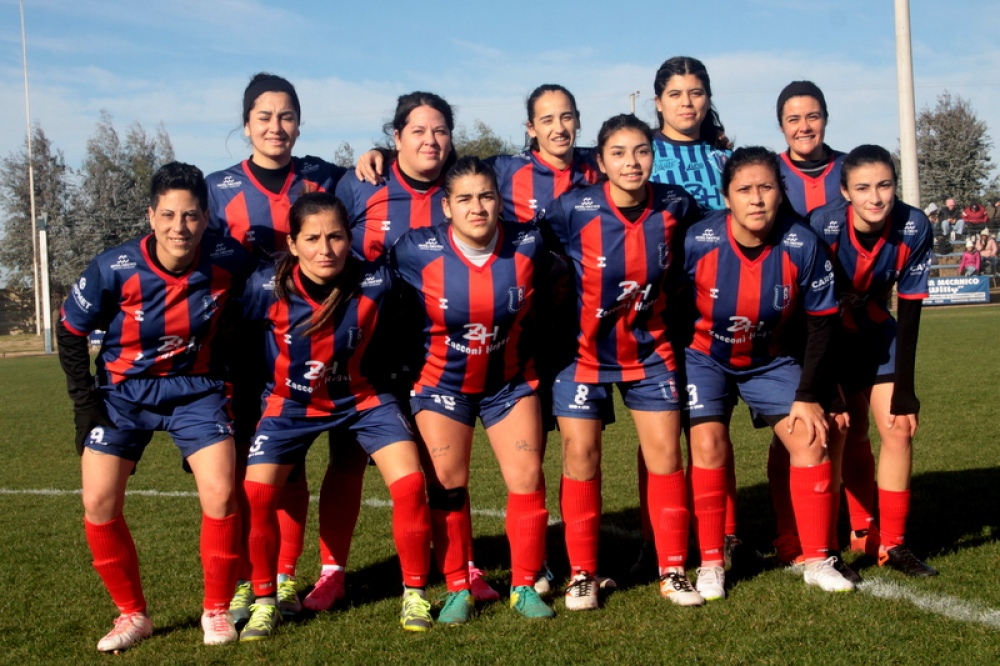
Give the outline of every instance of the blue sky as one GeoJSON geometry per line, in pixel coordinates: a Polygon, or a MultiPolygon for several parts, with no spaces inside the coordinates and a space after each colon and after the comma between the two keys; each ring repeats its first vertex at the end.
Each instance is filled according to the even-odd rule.
{"type": "MultiPolygon", "coordinates": [[[[809,78],[824,88],[831,113],[827,142],[843,151],[868,141],[896,149],[898,132],[893,3],[888,0],[725,0],[544,3],[515,0],[499,3],[364,0],[357,2],[230,0],[145,0],[25,0],[32,122],[40,124],[72,166],[78,166],[101,109],[110,111],[120,132],[136,120],[150,130],[162,121],[180,158],[213,172],[248,156],[240,122],[241,91],[253,73],[264,70],[284,75],[295,83],[303,106],[303,128],[295,153],[331,158],[339,142],[347,140],[359,153],[378,138],[398,95],[418,88],[438,92],[457,108],[457,121],[470,127],[478,118],[512,141],[522,140],[526,94],[539,83],[560,82],[574,92],[584,119],[580,143],[591,144],[603,119],[628,110],[629,94],[639,90],[637,113],[648,120],[653,118],[652,81],[657,65],[672,55],[690,55],[705,61],[712,79],[714,101],[730,136],[738,143],[784,147],[773,109],[778,91],[792,79],[809,78]]],[[[1000,143],[1000,15],[993,0],[962,0],[947,3],[910,0],[917,107],[930,106],[945,89],[968,99],[1000,143]]],[[[0,0],[0,101],[7,114],[0,128],[0,156],[7,156],[23,145],[25,128],[20,26],[18,0],[0,0]]]]}

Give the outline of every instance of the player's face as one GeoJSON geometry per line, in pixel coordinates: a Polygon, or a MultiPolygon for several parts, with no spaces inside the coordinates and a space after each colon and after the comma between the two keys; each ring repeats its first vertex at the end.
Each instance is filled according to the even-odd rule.
{"type": "Polygon", "coordinates": [[[299,119],[291,98],[287,93],[270,91],[263,93],[255,100],[243,132],[250,140],[253,150],[252,160],[261,167],[274,169],[283,167],[291,161],[292,150],[299,135],[299,119]]]}
{"type": "Polygon", "coordinates": [[[484,248],[491,242],[496,233],[501,207],[500,198],[491,178],[481,174],[469,174],[455,179],[451,185],[451,193],[442,200],[444,214],[451,222],[452,231],[456,238],[466,244],[476,248],[484,248]]]}
{"type": "MultiPolygon", "coordinates": [[[[652,168],[653,158],[651,145],[643,132],[633,128],[625,128],[617,131],[608,138],[597,157],[599,168],[607,175],[611,188],[612,197],[616,204],[620,205],[630,197],[636,199],[638,193],[642,191],[649,179],[652,168]],[[626,195],[619,198],[616,193],[626,195]]],[[[635,202],[642,201],[641,196],[635,202]]]]}
{"type": "Polygon", "coordinates": [[[736,170],[725,196],[725,201],[730,210],[733,223],[732,232],[737,241],[748,246],[753,246],[764,240],[774,224],[782,197],[777,175],[770,166],[763,164],[748,164],[736,170]]]}
{"type": "Polygon", "coordinates": [[[169,190],[158,198],[155,208],[148,208],[149,221],[155,238],[156,257],[165,268],[172,272],[180,272],[185,270],[193,263],[208,221],[206,211],[202,209],[197,196],[189,190],[169,190]]]}
{"type": "Polygon", "coordinates": [[[330,209],[304,217],[299,233],[295,238],[288,237],[289,251],[298,259],[300,270],[305,277],[318,284],[328,284],[334,281],[344,268],[351,246],[345,223],[330,209]]]}
{"type": "Polygon", "coordinates": [[[823,145],[825,138],[826,119],[819,101],[812,96],[795,96],[786,101],[782,110],[781,128],[790,151],[790,158],[801,161],[823,158],[823,145]]]}
{"type": "Polygon", "coordinates": [[[580,127],[576,111],[569,97],[563,91],[549,91],[544,93],[535,100],[532,119],[527,122],[528,136],[537,140],[540,156],[547,161],[561,167],[572,160],[572,153],[577,133],[580,127]]]}
{"type": "Polygon", "coordinates": [[[880,162],[860,165],[850,170],[847,180],[847,188],[841,188],[841,192],[853,209],[855,228],[861,231],[876,231],[882,228],[889,216],[895,201],[896,186],[892,171],[888,165],[880,162]]]}
{"type": "Polygon", "coordinates": [[[394,131],[394,137],[400,168],[411,177],[430,181],[438,177],[452,149],[451,134],[443,114],[432,107],[424,105],[417,107],[410,112],[405,126],[402,131],[394,131]]]}
{"type": "Polygon", "coordinates": [[[710,98],[700,78],[691,74],[673,76],[668,80],[663,92],[655,101],[657,109],[663,119],[662,133],[670,139],[684,141],[694,140],[699,137],[700,129],[710,107],[710,98]]]}

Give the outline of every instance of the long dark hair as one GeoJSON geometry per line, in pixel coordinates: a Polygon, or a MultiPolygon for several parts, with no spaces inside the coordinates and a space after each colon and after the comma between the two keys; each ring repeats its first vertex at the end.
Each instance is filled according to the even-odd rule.
{"type": "MultiPolygon", "coordinates": [[[[349,243],[353,239],[346,208],[339,198],[327,192],[306,193],[298,198],[291,208],[289,215],[289,238],[294,242],[301,231],[303,223],[307,217],[329,211],[342,225],[347,235],[349,243]]],[[[351,253],[347,258],[343,270],[336,278],[335,286],[323,303],[320,311],[315,315],[309,328],[304,332],[304,336],[310,336],[330,323],[334,312],[338,305],[354,296],[360,284],[361,272],[360,261],[351,253]]],[[[299,294],[294,282],[293,273],[299,262],[298,258],[289,251],[283,255],[276,265],[274,287],[276,298],[288,302],[292,294],[299,294]]]]}
{"type": "MultiPolygon", "coordinates": [[[[547,93],[553,93],[560,92],[566,95],[572,107],[575,117],[579,123],[580,115],[574,95],[566,88],[559,84],[542,84],[532,91],[529,95],[526,101],[527,118],[529,123],[533,124],[535,117],[535,104],[541,96],[547,93]]],[[[532,137],[529,143],[530,150],[539,151],[537,138],[532,137]]]]}
{"type": "MultiPolygon", "coordinates": [[[[697,77],[705,90],[709,100],[709,107],[705,117],[699,128],[699,140],[719,150],[729,149],[731,144],[725,136],[725,129],[712,101],[711,82],[705,65],[699,60],[691,57],[679,56],[666,60],[657,71],[654,80],[654,94],[657,99],[662,95],[670,79],[676,75],[692,75],[697,77]]],[[[664,124],[662,114],[657,110],[657,118],[661,132],[664,124]]]]}

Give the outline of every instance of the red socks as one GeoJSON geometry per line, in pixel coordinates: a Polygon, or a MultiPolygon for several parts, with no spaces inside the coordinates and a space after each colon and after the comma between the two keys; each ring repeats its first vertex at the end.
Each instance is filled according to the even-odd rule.
{"type": "Polygon", "coordinates": [[[649,511],[648,492],[648,472],[642,452],[641,447],[637,447],[637,480],[641,537],[643,542],[647,543],[651,542],[655,539],[649,511]]]}
{"type": "Polygon", "coordinates": [[[541,490],[524,494],[508,493],[506,516],[506,530],[510,544],[511,554],[511,587],[533,585],[545,555],[545,539],[548,515],[545,503],[545,490],[541,490]]]}
{"type": "Polygon", "coordinates": [[[854,442],[848,437],[843,455],[842,474],[843,485],[847,500],[851,530],[858,531],[869,529],[875,515],[876,482],[875,473],[875,462],[869,439],[854,442]]]}
{"type": "MultiPolygon", "coordinates": [[[[414,472],[397,480],[388,487],[393,504],[393,513],[392,522],[394,539],[401,566],[404,587],[426,587],[430,563],[430,548],[431,526],[423,472],[414,472]]],[[[464,560],[464,550],[460,554],[464,560]]]]}
{"type": "Polygon", "coordinates": [[[299,466],[293,473],[297,477],[282,488],[278,505],[278,516],[280,539],[280,546],[278,558],[278,573],[294,576],[296,572],[297,562],[303,551],[306,522],[308,518],[309,492],[304,466],[299,466]]]}
{"type": "Polygon", "coordinates": [[[778,560],[786,564],[794,562],[802,553],[797,530],[790,492],[790,457],[786,448],[775,438],[768,450],[767,467],[768,482],[776,518],[776,529],[777,537],[774,542],[778,560]]]}
{"type": "Polygon", "coordinates": [[[249,541],[249,549],[252,566],[252,578],[255,595],[259,597],[270,597],[275,595],[277,559],[280,539],[277,509],[281,487],[247,480],[244,484],[250,508],[251,531],[249,541]]]}
{"type": "Polygon", "coordinates": [[[200,545],[204,579],[204,608],[212,610],[227,610],[238,578],[240,563],[239,551],[242,531],[241,517],[235,513],[220,519],[212,518],[203,514],[202,519],[200,545]]]}
{"type": "Polygon", "coordinates": [[[648,474],[649,513],[654,533],[658,558],[658,564],[661,569],[669,567],[683,567],[686,557],[690,516],[686,504],[686,490],[683,470],[667,475],[648,474]]]}
{"type": "Polygon", "coordinates": [[[563,476],[561,480],[560,505],[565,528],[565,538],[572,576],[584,570],[592,575],[596,575],[597,567],[599,534],[602,498],[600,478],[588,481],[577,481],[563,476]]]}
{"type": "Polygon", "coordinates": [[[325,474],[319,498],[319,523],[321,564],[346,567],[353,535],[361,508],[364,473],[363,467],[359,473],[346,473],[328,466],[325,474]]]}
{"type": "Polygon", "coordinates": [[[831,495],[831,465],[829,461],[812,467],[790,467],[790,489],[792,504],[801,544],[803,557],[807,560],[827,557],[827,548],[829,539],[832,508],[831,495]]]}
{"type": "Polygon", "coordinates": [[[691,483],[694,500],[695,527],[701,551],[701,564],[724,561],[724,540],[726,495],[728,483],[726,468],[709,469],[691,466],[691,483]]]}
{"type": "Polygon", "coordinates": [[[724,535],[735,535],[737,530],[737,515],[736,511],[737,497],[737,483],[735,465],[735,454],[731,443],[725,467],[726,475],[725,522],[724,535]]]}
{"type": "Polygon", "coordinates": [[[134,543],[123,514],[105,523],[95,524],[84,518],[85,534],[92,554],[93,564],[120,613],[126,614],[146,611],[146,604],[141,585],[138,559],[134,543]]]}
{"type": "Polygon", "coordinates": [[[899,545],[903,545],[910,502],[910,491],[890,491],[879,488],[878,492],[879,502],[879,529],[882,547],[887,550],[899,545]]]}

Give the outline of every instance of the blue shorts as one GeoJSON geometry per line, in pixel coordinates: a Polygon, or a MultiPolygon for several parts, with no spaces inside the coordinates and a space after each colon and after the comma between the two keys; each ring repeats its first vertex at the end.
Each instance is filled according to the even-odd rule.
{"type": "Polygon", "coordinates": [[[572,380],[572,372],[563,371],[557,378],[553,386],[553,413],[558,417],[568,417],[608,422],[606,418],[609,413],[613,414],[613,400],[610,387],[617,385],[625,404],[629,409],[639,411],[677,411],[681,409],[681,401],[676,373],[665,370],[659,376],[633,381],[597,383],[580,383],[572,380]]]}
{"type": "Polygon", "coordinates": [[[856,393],[880,383],[892,382],[895,378],[895,363],[896,337],[894,328],[883,327],[877,330],[854,334],[843,334],[837,341],[837,356],[840,383],[847,394],[856,393]]]}
{"type": "Polygon", "coordinates": [[[755,418],[760,419],[772,426],[789,414],[798,387],[801,373],[801,366],[791,357],[778,357],[765,365],[750,369],[738,370],[722,365],[703,353],[687,348],[685,352],[688,402],[686,408],[690,425],[696,425],[700,422],[725,422],[738,396],[746,402],[755,418]]]}
{"type": "Polygon", "coordinates": [[[136,462],[140,460],[155,431],[167,431],[185,458],[208,446],[215,444],[232,436],[232,422],[228,407],[229,401],[222,381],[202,376],[177,376],[158,378],[133,378],[116,385],[102,386],[100,390],[109,419],[115,424],[114,428],[97,427],[92,430],[85,447],[136,462]]]}
{"type": "Polygon", "coordinates": [[[410,402],[411,413],[415,415],[424,409],[443,415],[468,426],[474,426],[476,417],[480,418],[485,428],[489,428],[503,420],[510,412],[520,399],[535,394],[535,390],[523,380],[517,379],[508,383],[492,394],[481,393],[465,395],[427,386],[417,385],[411,393],[410,402]]]}
{"type": "Polygon", "coordinates": [[[369,456],[388,445],[403,441],[414,441],[414,435],[407,419],[401,412],[397,403],[387,394],[379,394],[384,403],[360,412],[354,410],[315,417],[293,416],[264,416],[260,421],[249,451],[247,464],[296,464],[303,461],[309,448],[319,434],[330,431],[332,439],[345,442],[357,442],[369,456]]]}

